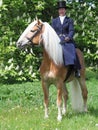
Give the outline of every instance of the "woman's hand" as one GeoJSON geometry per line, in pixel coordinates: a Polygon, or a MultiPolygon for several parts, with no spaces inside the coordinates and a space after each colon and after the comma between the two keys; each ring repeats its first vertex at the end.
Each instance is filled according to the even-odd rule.
{"type": "Polygon", "coordinates": [[[70,38],[69,37],[65,37],[65,41],[68,42],[70,41],[70,38]]]}

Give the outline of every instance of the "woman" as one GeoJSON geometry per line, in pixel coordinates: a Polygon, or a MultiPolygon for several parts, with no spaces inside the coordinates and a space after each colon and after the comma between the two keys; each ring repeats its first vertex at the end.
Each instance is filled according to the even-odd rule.
{"type": "Polygon", "coordinates": [[[80,77],[80,71],[81,67],[77,56],[76,53],[75,44],[73,40],[74,33],[74,29],[73,20],[70,18],[66,16],[66,10],[68,7],[66,6],[66,2],[64,1],[59,1],[57,4],[58,14],[59,12],[59,17],[56,18],[52,20],[52,26],[60,38],[61,40],[60,44],[61,43],[63,49],[64,61],[64,65],[67,66],[69,65],[74,67],[75,71],[75,75],[76,77],[80,77]]]}

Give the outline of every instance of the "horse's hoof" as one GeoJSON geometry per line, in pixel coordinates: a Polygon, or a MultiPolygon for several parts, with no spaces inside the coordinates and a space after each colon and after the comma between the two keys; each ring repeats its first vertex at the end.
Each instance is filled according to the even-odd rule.
{"type": "Polygon", "coordinates": [[[87,113],[88,112],[87,108],[84,108],[84,112],[87,113]]]}
{"type": "Polygon", "coordinates": [[[62,115],[65,115],[66,114],[66,110],[64,108],[62,111],[62,115]]]}
{"type": "Polygon", "coordinates": [[[62,116],[58,116],[57,119],[59,122],[62,120],[62,116]]]}
{"type": "Polygon", "coordinates": [[[45,115],[45,119],[49,118],[49,116],[47,115],[45,115]]]}
{"type": "Polygon", "coordinates": [[[84,106],[84,112],[88,112],[87,106],[84,106]]]}

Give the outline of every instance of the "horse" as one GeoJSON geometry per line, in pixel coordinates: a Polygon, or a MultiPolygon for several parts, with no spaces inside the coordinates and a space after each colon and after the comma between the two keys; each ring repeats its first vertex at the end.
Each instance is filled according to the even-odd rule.
{"type": "Polygon", "coordinates": [[[37,46],[42,46],[43,50],[43,59],[40,67],[40,71],[42,87],[44,95],[44,100],[45,114],[45,118],[46,118],[50,117],[48,115],[49,95],[49,87],[52,83],[53,84],[56,86],[57,90],[57,105],[58,111],[57,120],[60,121],[62,120],[63,115],[67,114],[66,113],[67,108],[68,92],[65,84],[71,82],[72,98],[72,106],[75,111],[82,111],[87,112],[87,99],[88,91],[86,86],[85,75],[85,66],[83,54],[79,49],[76,49],[77,54],[81,65],[81,69],[80,71],[81,77],[76,79],[74,71],[72,71],[71,75],[66,79],[67,74],[69,70],[69,66],[64,66],[63,55],[62,47],[60,43],[60,39],[54,30],[47,22],[43,22],[40,20],[35,20],[30,24],[29,24],[18,40],[16,44],[17,47],[21,49],[23,49],[27,47],[28,46],[32,47],[37,46]],[[63,104],[62,106],[62,102],[63,100],[63,104]]]}

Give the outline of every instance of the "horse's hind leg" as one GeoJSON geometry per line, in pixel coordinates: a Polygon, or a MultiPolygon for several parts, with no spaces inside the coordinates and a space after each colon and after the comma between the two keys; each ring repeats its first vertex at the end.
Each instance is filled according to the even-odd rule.
{"type": "Polygon", "coordinates": [[[85,76],[85,66],[83,53],[78,49],[76,49],[77,54],[81,65],[81,78],[79,79],[78,80],[80,84],[82,92],[82,94],[84,102],[84,110],[86,113],[87,109],[87,97],[88,93],[86,85],[85,76]]]}
{"type": "Polygon", "coordinates": [[[65,85],[63,85],[63,105],[62,114],[65,115],[67,107],[68,94],[68,93],[67,89],[65,85]]]}
{"type": "Polygon", "coordinates": [[[80,85],[81,87],[82,93],[84,104],[84,112],[87,112],[87,97],[88,93],[86,85],[85,78],[82,78],[82,76],[79,80],[80,85]]]}
{"type": "Polygon", "coordinates": [[[49,93],[49,87],[46,82],[42,81],[42,86],[44,94],[44,101],[45,113],[45,118],[48,118],[48,107],[49,99],[48,101],[49,93]]]}

